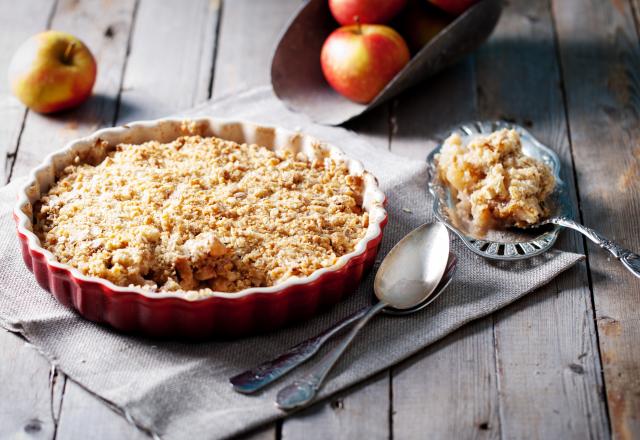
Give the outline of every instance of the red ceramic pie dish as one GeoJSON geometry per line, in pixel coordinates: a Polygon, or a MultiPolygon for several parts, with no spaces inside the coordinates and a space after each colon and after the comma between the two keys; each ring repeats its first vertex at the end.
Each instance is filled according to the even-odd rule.
{"type": "Polygon", "coordinates": [[[337,148],[300,133],[251,123],[204,118],[192,120],[188,125],[181,119],[166,119],[133,123],[120,127],[105,129],[70,143],[62,150],[51,155],[31,173],[28,183],[20,190],[14,214],[24,262],[33,273],[40,286],[52,293],[62,304],[72,308],[89,320],[109,325],[120,331],[164,338],[208,339],[216,337],[229,338],[273,330],[293,322],[307,319],[323,309],[338,302],[357,287],[365,272],[374,262],[388,216],[384,208],[385,197],[378,187],[375,177],[365,171],[361,163],[349,158],[337,148]],[[150,140],[167,142],[186,134],[200,134],[204,136],[215,136],[240,143],[254,143],[276,150],[291,149],[313,155],[319,148],[329,152],[330,157],[347,163],[350,173],[362,175],[365,183],[362,204],[370,219],[365,235],[352,252],[343,256],[332,266],[318,270],[306,277],[292,277],[274,286],[247,289],[232,293],[215,292],[205,297],[191,297],[171,292],[153,292],[142,288],[118,286],[108,280],[83,274],[72,266],[58,262],[53,254],[42,247],[33,230],[34,205],[55,181],[60,172],[78,155],[82,157],[93,153],[92,148],[98,139],[106,140],[111,147],[121,143],[140,143],[150,140]]]}

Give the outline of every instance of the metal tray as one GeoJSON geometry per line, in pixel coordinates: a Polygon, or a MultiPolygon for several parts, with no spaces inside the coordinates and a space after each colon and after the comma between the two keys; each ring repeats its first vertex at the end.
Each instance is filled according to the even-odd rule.
{"type": "Polygon", "coordinates": [[[475,49],[488,38],[498,21],[502,8],[501,0],[482,0],[458,17],[422,48],[369,105],[359,104],[351,101],[335,92],[325,80],[320,67],[320,50],[326,38],[338,25],[330,14],[327,0],[309,0],[299,11],[291,21],[281,38],[272,59],[271,72],[271,81],[275,94],[293,111],[304,113],[316,122],[331,125],[339,125],[390,99],[406,89],[458,60],[475,49]]]}

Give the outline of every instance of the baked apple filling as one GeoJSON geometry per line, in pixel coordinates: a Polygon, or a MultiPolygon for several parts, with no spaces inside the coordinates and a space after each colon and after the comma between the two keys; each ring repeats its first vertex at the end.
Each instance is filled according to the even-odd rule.
{"type": "Polygon", "coordinates": [[[548,215],[547,198],[552,192],[555,185],[555,179],[549,167],[543,163],[523,153],[519,134],[514,130],[502,129],[485,136],[476,136],[465,144],[459,134],[455,133],[446,139],[437,158],[437,164],[440,180],[449,186],[457,201],[454,218],[470,226],[477,234],[484,235],[487,230],[512,226],[523,227],[535,224],[548,215]]]}

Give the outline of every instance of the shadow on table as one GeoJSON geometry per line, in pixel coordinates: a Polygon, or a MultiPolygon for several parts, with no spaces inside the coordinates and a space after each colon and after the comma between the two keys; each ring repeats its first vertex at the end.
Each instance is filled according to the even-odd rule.
{"type": "MultiPolygon", "coordinates": [[[[396,143],[424,143],[424,158],[433,147],[434,136],[442,133],[459,123],[477,119],[498,119],[520,124],[531,130],[553,149],[565,127],[565,93],[571,101],[571,120],[594,120],[594,114],[601,113],[599,119],[617,121],[616,125],[633,127],[635,119],[633,108],[633,85],[637,82],[636,67],[640,62],[640,54],[634,41],[626,41],[623,34],[612,43],[583,41],[563,41],[559,57],[553,38],[518,39],[506,37],[493,37],[476,52],[402,93],[388,104],[392,114],[388,123],[391,127],[391,151],[396,143]]],[[[348,126],[361,127],[370,119],[371,112],[350,122],[348,126]]],[[[381,124],[380,130],[388,130],[386,126],[381,124]]]]}
{"type": "Polygon", "coordinates": [[[67,128],[74,129],[81,127],[96,130],[103,127],[109,127],[114,124],[120,113],[132,113],[137,107],[125,99],[121,100],[117,97],[100,93],[95,93],[86,101],[79,106],[75,108],[47,115],[47,118],[62,123],[66,123],[67,128]]]}

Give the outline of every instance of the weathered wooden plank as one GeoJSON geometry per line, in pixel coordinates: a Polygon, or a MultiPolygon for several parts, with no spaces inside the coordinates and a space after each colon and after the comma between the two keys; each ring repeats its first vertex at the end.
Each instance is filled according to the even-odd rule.
{"type": "MultiPolygon", "coordinates": [[[[546,438],[605,438],[608,434],[605,402],[601,398],[602,387],[599,358],[586,267],[583,263],[577,268],[561,275],[554,282],[515,305],[495,314],[495,338],[500,396],[501,431],[503,437],[546,438]]],[[[478,105],[481,118],[514,120],[528,127],[537,137],[560,155],[564,166],[563,179],[568,183],[575,202],[571,153],[568,140],[550,7],[548,3],[515,0],[508,3],[492,41],[477,56],[478,105]]],[[[568,232],[563,234],[557,246],[563,249],[582,252],[581,238],[568,232]]]]}
{"type": "MultiPolygon", "coordinates": [[[[99,74],[96,86],[96,95],[86,104],[79,109],[60,116],[49,118],[30,112],[26,119],[12,175],[21,175],[42,159],[43,155],[61,146],[59,143],[51,144],[51,138],[58,138],[63,141],[90,131],[105,124],[111,124],[115,114],[116,102],[134,5],[134,0],[126,0],[111,3],[105,12],[99,2],[86,2],[82,4],[66,1],[59,2],[52,20],[52,25],[57,29],[69,31],[77,35],[85,41],[93,51],[99,64],[99,74]],[[104,65],[111,69],[104,72],[104,65]]],[[[42,438],[54,438],[58,421],[62,395],[53,395],[47,385],[49,366],[44,358],[32,352],[23,357],[29,367],[38,365],[41,371],[32,378],[39,377],[44,384],[23,385],[23,392],[47,397],[46,417],[43,421],[51,420],[51,427],[47,433],[40,425],[38,417],[33,417],[25,429],[32,435],[42,430],[42,438]]],[[[20,363],[9,363],[17,370],[10,372],[12,380],[3,383],[20,384],[16,379],[22,376],[20,363]]],[[[57,383],[61,384],[57,389],[66,389],[64,374],[57,374],[57,383]]],[[[9,396],[14,393],[2,393],[9,396]]]]}
{"type": "MultiPolygon", "coordinates": [[[[640,46],[630,4],[626,1],[589,1],[564,0],[552,2],[562,66],[571,142],[573,148],[583,221],[607,236],[635,250],[640,249],[640,186],[638,177],[640,168],[640,73],[640,46]]],[[[605,253],[589,244],[589,259],[605,385],[612,431],[616,439],[640,438],[640,353],[636,347],[640,338],[640,311],[638,307],[640,283],[605,253]]]]}
{"type": "Polygon", "coordinates": [[[106,3],[99,0],[80,2],[69,0],[60,0],[51,27],[72,33],[82,39],[92,51],[98,64],[98,73],[93,96],[78,108],[54,116],[45,116],[32,112],[28,113],[13,167],[12,178],[23,175],[41,162],[43,157],[55,150],[63,147],[66,142],[102,127],[111,125],[115,115],[135,2],[134,0],[119,0],[106,3]]]}
{"type": "MultiPolygon", "coordinates": [[[[446,338],[431,348],[393,369],[393,437],[402,439],[441,438],[498,438],[500,434],[494,353],[492,317],[487,317],[446,338]]],[[[436,144],[435,137],[457,123],[476,118],[475,86],[473,58],[467,59],[404,94],[393,105],[391,151],[411,158],[424,160],[429,152],[436,144]]]]}
{"type": "Polygon", "coordinates": [[[64,395],[63,408],[56,432],[56,438],[67,440],[85,440],[90,435],[91,440],[112,439],[147,440],[152,437],[144,431],[136,429],[122,416],[110,408],[106,404],[72,381],[68,379],[64,395]]]}
{"type": "MultiPolygon", "coordinates": [[[[99,1],[79,3],[69,1],[60,1],[52,18],[52,24],[56,29],[65,30],[79,36],[89,45],[97,59],[99,71],[94,97],[79,109],[56,117],[43,117],[32,112],[28,113],[14,165],[12,176],[21,175],[41,160],[43,155],[62,145],[57,143],[51,144],[51,139],[56,138],[63,142],[104,125],[110,125],[114,118],[122,71],[134,8],[135,0],[123,0],[110,3],[105,9],[99,1]]],[[[23,392],[48,397],[46,413],[51,421],[51,428],[49,432],[42,430],[43,438],[54,438],[61,415],[63,392],[52,394],[45,381],[45,387],[40,384],[29,386],[23,383],[23,392]]],[[[46,360],[34,353],[24,357],[29,366],[38,365],[41,371],[36,377],[47,381],[49,366],[46,360]],[[38,356],[36,361],[29,356],[38,356]]],[[[28,434],[39,433],[38,417],[32,417],[28,434]]],[[[67,390],[66,379],[63,374],[57,374],[58,390],[67,390]]],[[[20,364],[10,364],[19,369],[9,373],[14,379],[21,376],[20,364]]],[[[107,426],[118,426],[116,421],[110,420],[107,426]]],[[[111,419],[116,419],[117,415],[112,415],[111,419]]],[[[69,387],[73,392],[73,384],[69,387]]],[[[69,406],[73,407],[73,400],[69,406]]],[[[13,380],[8,383],[17,383],[13,380]]]]}
{"type": "MultiPolygon", "coordinates": [[[[120,32],[123,46],[116,51],[121,58],[117,63],[121,67],[113,72],[121,76],[113,79],[114,87],[111,91],[111,101],[116,104],[121,82],[123,86],[119,107],[110,107],[111,114],[106,113],[101,125],[110,125],[117,118],[118,122],[164,116],[203,101],[208,97],[218,15],[218,3],[205,0],[194,1],[187,4],[177,1],[160,3],[144,0],[138,5],[125,76],[121,81],[134,8],[131,1],[128,10],[128,26],[118,30],[111,28],[114,39],[120,32]],[[180,38],[175,37],[179,31],[180,38]]],[[[96,427],[97,438],[147,438],[148,434],[137,429],[114,411],[72,381],[67,381],[59,425],[60,438],[86,438],[87,426],[96,427]]],[[[106,17],[115,17],[112,12],[106,17]]]]}
{"type": "Polygon", "coordinates": [[[271,57],[279,36],[284,30],[286,24],[297,8],[303,4],[302,0],[229,0],[223,4],[215,73],[213,84],[213,96],[218,97],[253,86],[266,84],[270,83],[270,65],[271,57]]]}
{"type": "Polygon", "coordinates": [[[0,0],[0,10],[5,11],[0,17],[0,64],[1,68],[0,73],[0,141],[0,184],[5,184],[8,180],[10,169],[13,163],[13,157],[6,158],[8,154],[12,154],[18,142],[26,112],[24,107],[10,92],[7,75],[7,71],[11,58],[21,43],[32,35],[46,29],[55,4],[54,0],[41,1],[35,0],[16,2],[9,0],[0,0]]]}
{"type": "Polygon", "coordinates": [[[61,392],[64,378],[56,376],[56,383],[51,381],[51,367],[47,360],[32,346],[23,339],[0,328],[0,349],[2,353],[2,362],[0,362],[0,394],[5,397],[0,400],[0,438],[39,438],[44,439],[53,438],[55,432],[61,399],[61,392]]]}
{"type": "Polygon", "coordinates": [[[201,0],[186,2],[175,0],[159,2],[151,0],[142,0],[138,8],[136,21],[124,78],[117,123],[168,116],[206,100],[209,96],[209,88],[212,72],[219,7],[219,1],[201,0]]]}
{"type": "Polygon", "coordinates": [[[393,438],[406,439],[463,439],[472,438],[495,439],[500,438],[495,366],[493,359],[492,318],[487,318],[470,324],[393,369],[393,438]]]}
{"type": "Polygon", "coordinates": [[[356,387],[331,398],[330,402],[313,406],[299,414],[285,420],[282,427],[282,440],[288,440],[303,439],[307,440],[342,439],[389,439],[389,419],[390,415],[389,396],[389,372],[384,372],[356,387]]]}
{"type": "MultiPolygon", "coordinates": [[[[0,400],[0,438],[52,438],[55,431],[61,398],[61,392],[64,379],[57,375],[55,381],[50,380],[51,368],[47,361],[32,347],[21,338],[6,331],[0,329],[0,351],[3,355],[0,365],[0,395],[7,397],[0,400]]],[[[12,12],[0,14],[0,96],[0,184],[4,184],[8,178],[13,158],[6,155],[13,152],[17,144],[26,112],[21,103],[10,94],[7,71],[10,60],[18,46],[31,35],[47,29],[55,1],[25,1],[17,3],[5,0],[0,0],[0,10],[12,12]]]]}

